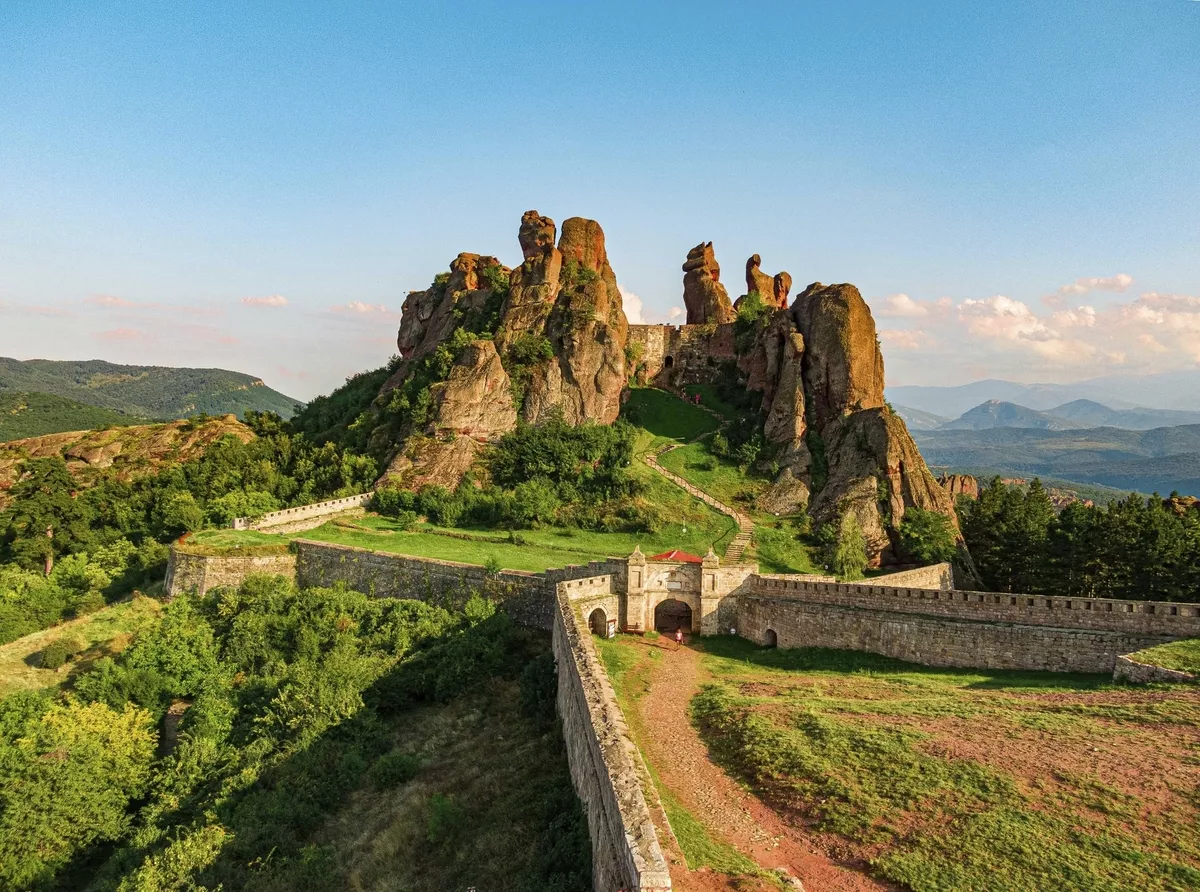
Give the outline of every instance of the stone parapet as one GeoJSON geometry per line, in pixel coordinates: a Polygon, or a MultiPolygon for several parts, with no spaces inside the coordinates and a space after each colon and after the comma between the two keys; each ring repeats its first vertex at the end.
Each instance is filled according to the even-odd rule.
{"type": "Polygon", "coordinates": [[[1117,657],[1113,673],[1114,680],[1135,684],[1166,683],[1200,683],[1200,675],[1143,663],[1133,659],[1130,655],[1122,655],[1117,657]]]}
{"type": "Polygon", "coordinates": [[[210,589],[222,586],[237,586],[248,576],[254,574],[282,575],[291,578],[295,576],[296,558],[295,554],[214,556],[195,553],[173,546],[169,553],[164,589],[165,597],[172,598],[189,591],[203,596],[210,589]]]}
{"type": "MultiPolygon", "coordinates": [[[[591,638],[566,582],[557,585],[552,636],[558,674],[557,702],[572,780],[586,812],[593,853],[593,889],[597,892],[665,892],[671,888],[670,870],[662,852],[636,767],[637,751],[591,638]]],[[[600,593],[601,582],[591,583],[589,596],[600,593]]]]}
{"type": "Polygon", "coordinates": [[[350,512],[356,512],[364,508],[374,493],[367,492],[346,497],[290,508],[268,513],[253,521],[248,518],[236,518],[233,524],[234,529],[250,529],[280,533],[314,528],[327,521],[329,517],[350,512]]]}

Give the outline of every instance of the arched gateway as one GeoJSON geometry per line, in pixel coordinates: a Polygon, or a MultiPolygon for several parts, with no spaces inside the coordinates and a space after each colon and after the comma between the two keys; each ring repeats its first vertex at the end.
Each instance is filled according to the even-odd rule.
{"type": "Polygon", "coordinates": [[[687,632],[693,631],[693,612],[691,607],[683,601],[671,597],[660,602],[656,607],[654,613],[654,629],[660,632],[672,633],[678,629],[682,629],[687,632]]]}
{"type": "Polygon", "coordinates": [[[607,616],[603,608],[597,607],[589,614],[588,624],[590,629],[593,634],[603,637],[607,637],[608,631],[608,621],[607,616]]]}

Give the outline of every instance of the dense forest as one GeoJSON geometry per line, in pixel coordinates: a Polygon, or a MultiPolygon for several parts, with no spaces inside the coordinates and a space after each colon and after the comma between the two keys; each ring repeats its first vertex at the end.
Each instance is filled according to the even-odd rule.
{"type": "Polygon", "coordinates": [[[122,413],[115,410],[88,405],[74,400],[43,393],[0,391],[0,442],[62,432],[101,429],[106,427],[148,423],[150,419],[122,413]]]}
{"type": "MultiPolygon", "coordinates": [[[[342,589],[299,590],[281,577],[261,577],[201,598],[179,597],[165,607],[156,625],[115,658],[105,658],[75,680],[71,693],[16,693],[0,701],[0,887],[12,889],[172,890],[177,889],[295,890],[340,887],[359,865],[336,830],[341,811],[374,802],[391,809],[391,877],[416,890],[447,888],[469,881],[497,890],[584,890],[590,886],[590,851],[584,817],[570,784],[554,714],[555,671],[544,640],[516,629],[490,602],[473,593],[454,606],[375,598],[342,589]],[[501,747],[519,742],[525,774],[512,783],[467,789],[467,778],[447,773],[444,753],[408,739],[406,728],[464,700],[466,714],[490,708],[489,697],[509,707],[504,735],[481,736],[473,760],[502,759],[501,747]],[[162,724],[169,711],[179,722],[162,724]]],[[[353,815],[357,831],[366,817],[353,815]]]]}
{"type": "Polygon", "coordinates": [[[1200,601],[1200,513],[1194,501],[1174,495],[1165,499],[1156,495],[1146,499],[1134,495],[1103,507],[1075,503],[1056,513],[1042,484],[1036,480],[1026,489],[1004,485],[998,477],[982,490],[979,500],[963,499],[959,504],[962,531],[974,562],[988,590],[1087,597],[1105,597],[1147,600],[1200,601]]]}

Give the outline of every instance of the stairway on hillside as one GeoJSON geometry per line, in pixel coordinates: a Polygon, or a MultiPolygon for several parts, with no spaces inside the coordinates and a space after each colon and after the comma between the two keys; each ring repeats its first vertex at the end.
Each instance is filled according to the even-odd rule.
{"type": "MultiPolygon", "coordinates": [[[[684,445],[679,443],[667,443],[655,450],[652,454],[643,456],[644,462],[653,470],[687,492],[734,520],[738,525],[739,530],[727,547],[722,559],[724,563],[734,563],[740,561],[753,536],[754,524],[750,518],[736,509],[723,503],[680,476],[662,467],[658,462],[659,457],[684,445]]],[[[689,441],[687,445],[700,441],[725,428],[731,422],[723,418],[721,425],[714,431],[705,432],[689,441]]],[[[714,417],[721,419],[720,415],[707,407],[696,406],[714,417]]]]}

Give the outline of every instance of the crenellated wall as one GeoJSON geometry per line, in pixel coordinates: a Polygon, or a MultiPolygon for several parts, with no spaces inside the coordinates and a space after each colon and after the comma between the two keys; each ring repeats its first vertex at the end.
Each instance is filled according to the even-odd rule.
{"type": "Polygon", "coordinates": [[[868,651],[933,666],[1100,672],[1112,672],[1121,655],[1170,640],[1200,635],[1200,605],[1103,599],[1083,599],[890,586],[874,584],[842,584],[772,576],[754,576],[738,601],[738,634],[756,642],[787,647],[813,646],[868,651]]]}

